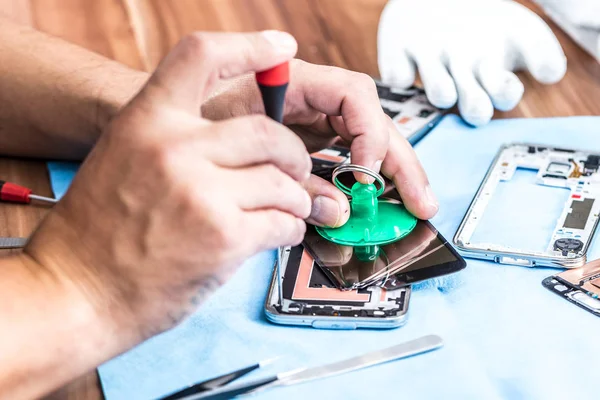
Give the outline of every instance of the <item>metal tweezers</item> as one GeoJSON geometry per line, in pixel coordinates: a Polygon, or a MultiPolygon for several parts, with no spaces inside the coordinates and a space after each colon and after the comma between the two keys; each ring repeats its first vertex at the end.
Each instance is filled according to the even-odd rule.
{"type": "Polygon", "coordinates": [[[260,363],[192,385],[182,390],[159,399],[160,400],[197,400],[201,399],[220,400],[231,399],[231,398],[275,386],[285,386],[333,376],[416,355],[437,349],[443,345],[442,339],[436,335],[428,335],[420,338],[351,358],[315,367],[298,369],[246,382],[228,385],[228,384],[269,363],[273,360],[260,363]]]}

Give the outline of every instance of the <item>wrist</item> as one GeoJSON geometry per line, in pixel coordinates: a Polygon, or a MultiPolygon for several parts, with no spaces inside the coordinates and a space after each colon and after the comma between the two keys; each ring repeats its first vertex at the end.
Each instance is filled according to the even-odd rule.
{"type": "MultiPolygon", "coordinates": [[[[127,283],[109,274],[109,268],[102,268],[106,261],[92,255],[89,241],[73,229],[68,218],[64,218],[59,210],[53,210],[34,233],[23,251],[23,256],[35,263],[39,269],[75,300],[81,304],[81,308],[86,310],[86,319],[95,326],[100,327],[107,349],[105,360],[133,346],[146,339],[134,313],[123,295],[121,287],[127,283]]],[[[60,209],[61,203],[55,207],[60,209]]]]}
{"type": "Polygon", "coordinates": [[[9,398],[37,398],[62,386],[79,376],[93,369],[106,360],[118,354],[128,347],[120,329],[94,304],[90,302],[78,282],[70,280],[41,264],[26,251],[15,256],[2,259],[1,264],[3,279],[0,283],[1,298],[0,319],[11,328],[0,333],[0,393],[9,398]]]}
{"type": "Polygon", "coordinates": [[[149,74],[145,72],[132,69],[124,66],[120,64],[111,62],[112,66],[109,74],[112,78],[109,84],[105,82],[101,82],[95,93],[93,101],[93,105],[90,116],[92,124],[97,132],[98,137],[110,122],[122,109],[141,89],[147,81],[149,74]]]}

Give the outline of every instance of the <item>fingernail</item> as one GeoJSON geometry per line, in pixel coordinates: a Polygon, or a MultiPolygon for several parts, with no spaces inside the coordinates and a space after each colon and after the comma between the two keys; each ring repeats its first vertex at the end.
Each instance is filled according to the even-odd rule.
{"type": "Polygon", "coordinates": [[[311,213],[309,218],[313,220],[318,224],[327,226],[334,227],[339,223],[340,215],[340,208],[338,202],[328,197],[324,196],[317,196],[313,202],[311,213]]]}
{"type": "Polygon", "coordinates": [[[430,185],[427,185],[424,192],[425,194],[425,199],[432,212],[435,213],[438,211],[439,207],[439,203],[430,185]]]}
{"type": "Polygon", "coordinates": [[[297,45],[296,41],[293,36],[288,33],[280,31],[272,30],[262,31],[262,35],[276,48],[281,52],[287,53],[293,51],[295,52],[297,45]]]}
{"type": "Polygon", "coordinates": [[[379,173],[382,165],[382,160],[377,160],[373,165],[372,170],[377,173],[379,173]]]}

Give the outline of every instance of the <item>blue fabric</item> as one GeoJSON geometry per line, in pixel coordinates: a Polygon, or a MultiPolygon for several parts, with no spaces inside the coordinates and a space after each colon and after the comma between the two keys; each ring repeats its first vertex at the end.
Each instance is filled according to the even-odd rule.
{"type": "MultiPolygon", "coordinates": [[[[276,372],[338,360],[432,333],[441,335],[445,341],[444,348],[431,353],[312,383],[271,390],[256,396],[261,399],[363,399],[382,398],[425,399],[516,399],[597,398],[597,362],[600,358],[600,319],[558,297],[541,286],[542,279],[558,271],[550,269],[531,269],[470,260],[466,269],[454,275],[426,282],[414,288],[407,325],[395,330],[326,331],[273,325],[263,318],[263,305],[274,259],[273,252],[257,256],[245,263],[233,279],[221,289],[189,320],[177,328],[154,338],[100,367],[101,382],[108,400],[157,398],[183,386],[275,356],[283,356],[278,362],[251,375],[248,379],[276,372]]],[[[457,116],[449,116],[418,144],[416,149],[441,203],[440,213],[431,221],[450,241],[500,144],[516,141],[526,141],[568,147],[600,150],[600,118],[590,117],[514,120],[500,120],[478,129],[467,127],[457,116]]],[[[521,208],[498,205],[498,213],[511,223],[529,221],[539,204],[524,202],[521,208]]],[[[55,190],[72,170],[53,163],[50,168],[55,190]]],[[[557,201],[553,200],[540,214],[555,213],[557,201]]],[[[542,217],[532,220],[545,229],[553,229],[542,217]]],[[[600,248],[593,245],[590,259],[598,258],[600,248]]]]}

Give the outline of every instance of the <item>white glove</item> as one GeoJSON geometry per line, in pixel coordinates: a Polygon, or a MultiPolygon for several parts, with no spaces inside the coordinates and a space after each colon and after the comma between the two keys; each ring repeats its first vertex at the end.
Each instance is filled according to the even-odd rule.
{"type": "Polygon", "coordinates": [[[568,23],[578,26],[583,27],[591,28],[596,30],[600,29],[600,1],[596,0],[534,0],[539,4],[547,11],[557,13],[564,17],[568,23]]]}
{"type": "Polygon", "coordinates": [[[430,102],[440,108],[450,108],[458,101],[459,112],[467,122],[475,126],[487,123],[493,116],[494,108],[504,111],[514,108],[521,99],[524,89],[523,85],[512,71],[527,68],[536,80],[548,84],[558,82],[566,73],[566,58],[558,41],[548,26],[534,13],[519,4],[502,0],[392,0],[386,6],[380,18],[378,36],[378,61],[382,82],[405,88],[414,82],[416,65],[430,102]]]}
{"type": "Polygon", "coordinates": [[[541,5],[547,15],[551,18],[582,47],[595,57],[600,62],[600,0],[534,0],[541,5]]]}

